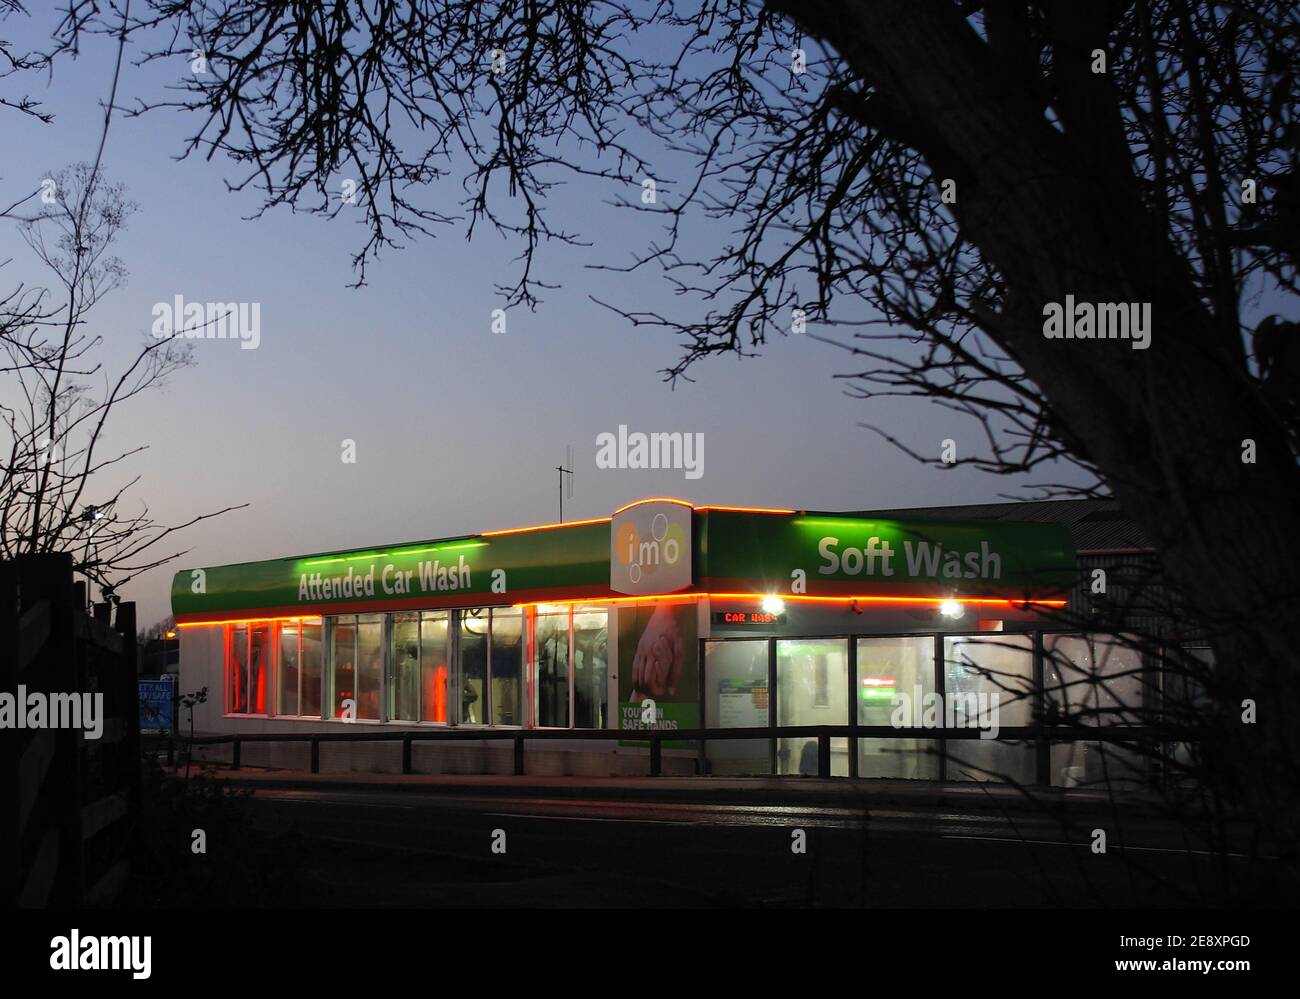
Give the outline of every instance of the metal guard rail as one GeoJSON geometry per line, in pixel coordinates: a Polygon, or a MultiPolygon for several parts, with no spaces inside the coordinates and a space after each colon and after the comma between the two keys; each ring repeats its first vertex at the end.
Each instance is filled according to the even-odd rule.
{"type": "MultiPolygon", "coordinates": [[[[241,769],[241,746],[246,743],[306,742],[310,744],[310,773],[319,773],[319,754],[321,742],[402,742],[402,774],[412,774],[412,747],[415,742],[459,741],[468,742],[512,740],[514,745],[514,774],[524,776],[524,746],[527,741],[624,741],[649,743],[649,776],[661,776],[663,742],[703,742],[726,740],[769,740],[785,738],[817,739],[818,777],[831,777],[831,739],[840,738],[947,740],[980,740],[983,730],[976,727],[947,728],[835,725],[704,729],[457,729],[236,734],[202,736],[183,741],[189,746],[232,744],[231,770],[241,769]]],[[[1150,743],[1181,741],[1187,733],[1174,727],[1106,726],[1000,726],[995,742],[1065,742],[1150,743]]]]}

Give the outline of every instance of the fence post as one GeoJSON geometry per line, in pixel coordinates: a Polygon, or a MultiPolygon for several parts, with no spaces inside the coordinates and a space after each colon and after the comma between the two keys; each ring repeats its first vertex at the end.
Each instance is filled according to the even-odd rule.
{"type": "Polygon", "coordinates": [[[407,775],[412,774],[412,737],[408,734],[403,737],[402,744],[402,774],[407,775]]]}
{"type": "Polygon", "coordinates": [[[817,765],[819,778],[829,778],[831,774],[831,739],[829,734],[823,731],[818,733],[817,740],[817,765]]]}
{"type": "Polygon", "coordinates": [[[660,737],[658,731],[651,731],[650,736],[650,776],[655,777],[661,776],[662,768],[662,746],[660,737]]]}
{"type": "Polygon", "coordinates": [[[514,776],[525,776],[524,750],[524,739],[522,735],[516,735],[513,740],[514,746],[514,776]]]}
{"type": "Polygon", "coordinates": [[[312,738],[310,742],[310,772],[317,775],[320,771],[320,740],[317,738],[312,738]]]}
{"type": "Polygon", "coordinates": [[[1034,633],[1033,644],[1033,669],[1032,682],[1033,686],[1032,715],[1035,728],[1035,737],[1033,742],[1035,765],[1035,783],[1044,786],[1051,786],[1051,743],[1047,736],[1046,721],[1048,708],[1045,679],[1046,670],[1045,659],[1046,655],[1042,631],[1034,633]]]}
{"type": "MultiPolygon", "coordinates": [[[[46,842],[57,842],[58,849],[53,854],[57,865],[46,898],[30,901],[55,907],[74,907],[82,905],[85,895],[85,873],[82,828],[82,733],[72,729],[52,731],[53,754],[28,818],[28,829],[46,828],[46,842]]],[[[80,692],[84,689],[80,672],[84,658],[84,645],[75,638],[75,616],[84,612],[74,604],[71,554],[24,555],[15,561],[21,597],[20,613],[44,599],[50,602],[50,629],[41,653],[31,662],[23,678],[29,690],[35,689],[44,693],[80,692]]],[[[39,854],[31,868],[20,862],[20,876],[34,876],[42,863],[39,854]]]]}
{"type": "MultiPolygon", "coordinates": [[[[0,728],[0,855],[6,859],[0,866],[0,902],[6,909],[16,907],[21,887],[20,872],[23,868],[20,853],[21,843],[18,826],[18,781],[21,734],[16,728],[0,728]]],[[[15,564],[11,561],[0,561],[0,652],[0,690],[16,692],[17,676],[17,652],[19,648],[18,581],[15,564]]]]}
{"type": "Polygon", "coordinates": [[[141,793],[141,749],[139,709],[137,626],[136,604],[132,601],[118,603],[116,611],[115,628],[122,637],[125,668],[120,678],[123,701],[119,712],[127,729],[125,734],[126,764],[130,769],[126,775],[133,808],[139,808],[141,793]]]}

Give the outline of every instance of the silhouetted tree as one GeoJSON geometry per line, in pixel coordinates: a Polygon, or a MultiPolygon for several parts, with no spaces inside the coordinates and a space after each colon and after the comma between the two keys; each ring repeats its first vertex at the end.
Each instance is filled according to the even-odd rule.
{"type": "MultiPolygon", "coordinates": [[[[630,321],[676,332],[686,348],[666,377],[686,377],[706,355],[752,351],[805,323],[821,338],[843,329],[855,360],[847,385],[860,397],[926,396],[974,423],[962,436],[961,460],[1000,474],[1073,466],[1088,484],[1054,494],[1113,494],[1153,541],[1180,611],[1203,623],[1218,655],[1201,712],[1215,787],[1255,811],[1294,849],[1300,785],[1300,676],[1290,615],[1300,598],[1295,323],[1259,308],[1260,295],[1294,304],[1300,210],[1297,117],[1300,16],[1294,3],[1191,0],[980,2],[976,0],[665,0],[653,4],[562,0],[392,0],[272,3],[267,0],[148,0],[130,26],[154,58],[190,61],[179,101],[200,119],[188,151],[233,158],[266,203],[337,215],[341,180],[352,178],[370,230],[356,257],[359,282],[378,248],[443,224],[490,225],[523,241],[520,272],[503,290],[512,304],[536,304],[536,252],[545,241],[579,242],[581,233],[552,222],[546,195],[565,176],[596,184],[667,227],[632,268],[660,267],[679,303],[677,315],[618,308],[630,321]],[[1151,343],[1045,337],[1045,309],[1068,299],[1150,306],[1151,343]],[[723,245],[678,239],[683,221],[701,217],[730,223],[734,236],[723,245]],[[455,205],[425,198],[427,187],[459,178],[455,205]],[[692,165],[676,182],[658,173],[652,155],[672,169],[692,165]],[[1256,724],[1243,724],[1246,701],[1259,705],[1256,724]]],[[[90,32],[118,32],[118,4],[73,0],[52,58],[90,32]]],[[[906,444],[897,429],[884,435],[930,462],[940,449],[906,444]]]]}

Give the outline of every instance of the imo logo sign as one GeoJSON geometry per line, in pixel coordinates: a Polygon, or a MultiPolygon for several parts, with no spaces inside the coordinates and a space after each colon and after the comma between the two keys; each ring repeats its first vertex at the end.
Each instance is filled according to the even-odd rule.
{"type": "Polygon", "coordinates": [[[692,584],[692,507],[682,503],[650,501],[625,508],[614,515],[611,521],[611,588],[617,592],[634,595],[671,593],[684,589],[692,584]]]}

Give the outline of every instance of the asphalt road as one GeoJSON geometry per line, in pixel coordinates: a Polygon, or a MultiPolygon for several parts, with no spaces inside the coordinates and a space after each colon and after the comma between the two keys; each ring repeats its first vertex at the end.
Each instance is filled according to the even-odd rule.
{"type": "Polygon", "coordinates": [[[1087,816],[1073,832],[1043,814],[881,806],[843,807],[802,804],[723,804],[616,800],[613,796],[578,800],[537,794],[416,793],[378,789],[306,789],[256,788],[249,803],[252,824],[276,834],[291,833],[302,874],[304,906],[740,906],[991,907],[1054,906],[1197,906],[1216,903],[1223,878],[1240,890],[1252,879],[1267,884],[1268,871],[1232,856],[1221,869],[1207,853],[1188,848],[1177,828],[1154,819],[1087,816]],[[1093,828],[1107,830],[1106,853],[1093,851],[1093,828]]]}

